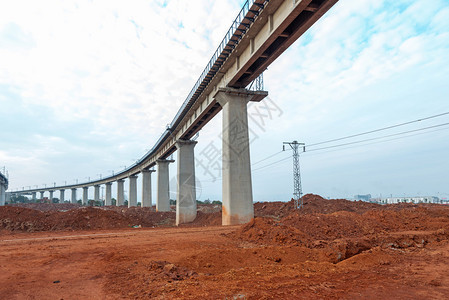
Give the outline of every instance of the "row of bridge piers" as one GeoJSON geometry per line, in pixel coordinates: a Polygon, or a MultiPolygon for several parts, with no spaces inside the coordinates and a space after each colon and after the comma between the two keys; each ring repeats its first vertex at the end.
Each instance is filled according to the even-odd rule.
{"type": "MultiPolygon", "coordinates": [[[[223,112],[222,131],[222,173],[223,177],[222,190],[222,225],[228,225],[241,224],[250,221],[254,216],[250,162],[249,139],[247,104],[254,97],[254,92],[242,89],[238,90],[227,88],[221,89],[215,94],[215,101],[220,104],[223,112]]],[[[176,224],[188,223],[196,219],[197,211],[195,176],[195,166],[194,149],[197,142],[192,140],[178,139],[175,144],[177,157],[176,224]]],[[[152,207],[152,173],[157,172],[156,198],[155,205],[158,212],[170,211],[169,176],[169,164],[175,160],[165,159],[156,159],[156,170],[148,169],[142,169],[140,173],[128,176],[129,188],[128,207],[137,206],[137,182],[138,174],[142,175],[142,207],[152,207]]],[[[77,203],[77,190],[82,187],[82,204],[88,204],[88,188],[94,186],[94,201],[100,201],[100,184],[94,184],[74,187],[62,187],[53,189],[35,190],[31,192],[32,200],[37,200],[37,193],[40,193],[40,199],[44,199],[44,193],[49,191],[49,198],[54,199],[54,192],[59,191],[59,200],[64,203],[66,190],[71,189],[71,203],[77,203]]],[[[116,206],[124,205],[124,186],[125,178],[114,180],[117,184],[117,191],[116,206]]],[[[105,183],[105,205],[112,205],[112,187],[113,181],[105,183]]],[[[268,94],[264,92],[263,97],[259,97],[258,101],[268,94]]]]}

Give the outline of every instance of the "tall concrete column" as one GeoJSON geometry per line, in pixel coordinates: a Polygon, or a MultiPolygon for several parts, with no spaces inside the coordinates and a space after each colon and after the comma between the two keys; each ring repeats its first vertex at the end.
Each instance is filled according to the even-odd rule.
{"type": "Polygon", "coordinates": [[[3,201],[3,205],[7,204],[5,203],[10,203],[11,193],[6,193],[5,191],[5,200],[3,201]]]}
{"type": "Polygon", "coordinates": [[[135,175],[129,177],[129,192],[128,207],[136,207],[137,205],[137,176],[135,175]]]}
{"type": "Polygon", "coordinates": [[[247,108],[247,103],[252,100],[261,101],[267,94],[267,92],[255,92],[243,89],[220,88],[214,96],[216,100],[221,106],[223,111],[222,124],[222,173],[223,177],[222,186],[222,199],[223,203],[222,212],[222,224],[227,225],[242,224],[250,221],[254,216],[250,159],[249,138],[247,108]]]}
{"type": "Polygon", "coordinates": [[[44,196],[44,191],[40,191],[40,200],[43,200],[44,196]]]}
{"type": "Polygon", "coordinates": [[[142,207],[152,207],[152,200],[151,173],[155,171],[153,170],[143,170],[142,173],[142,207]]]}
{"type": "Polygon", "coordinates": [[[54,191],[52,190],[50,190],[49,193],[49,199],[51,203],[52,203],[54,191]]]}
{"type": "Polygon", "coordinates": [[[77,202],[77,198],[76,200],[77,194],[77,190],[76,188],[72,188],[71,191],[72,191],[71,198],[71,202],[72,204],[76,204],[77,202]]]}
{"type": "Polygon", "coordinates": [[[109,182],[107,184],[106,182],[106,187],[105,204],[106,206],[110,206],[112,203],[111,198],[112,200],[112,194],[111,192],[112,184],[113,183],[109,182]]]}
{"type": "Polygon", "coordinates": [[[100,199],[100,185],[95,185],[94,188],[94,199],[95,201],[99,201],[100,199]]]}
{"type": "Polygon", "coordinates": [[[60,203],[64,203],[65,199],[65,191],[66,190],[62,189],[60,191],[60,203]]]}
{"type": "Polygon", "coordinates": [[[117,197],[116,204],[117,206],[121,206],[124,205],[124,180],[122,179],[117,181],[117,197]]]}
{"type": "Polygon", "coordinates": [[[4,206],[6,202],[6,189],[4,185],[0,183],[0,206],[4,206]]]}
{"type": "Polygon", "coordinates": [[[169,163],[174,162],[174,160],[159,159],[156,161],[157,165],[157,194],[156,207],[156,211],[170,211],[169,183],[169,163]]]}
{"type": "Polygon", "coordinates": [[[178,140],[176,144],[178,154],[177,167],[177,181],[176,214],[176,224],[178,225],[184,223],[192,222],[196,218],[197,212],[195,176],[194,148],[197,142],[196,141],[178,140]]]}
{"type": "Polygon", "coordinates": [[[35,202],[36,200],[36,192],[32,192],[32,201],[35,202]]]}
{"type": "Polygon", "coordinates": [[[84,205],[88,205],[88,187],[83,187],[83,191],[82,204],[84,205]]]}

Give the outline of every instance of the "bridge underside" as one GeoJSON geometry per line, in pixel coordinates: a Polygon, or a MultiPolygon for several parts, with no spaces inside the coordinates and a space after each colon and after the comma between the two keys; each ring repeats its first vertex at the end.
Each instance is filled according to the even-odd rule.
{"type": "MultiPolygon", "coordinates": [[[[240,88],[245,87],[261,73],[289,47],[334,5],[339,0],[308,0],[298,1],[293,0],[288,2],[293,2],[296,6],[278,27],[274,31],[271,35],[263,44],[251,58],[239,71],[233,79],[228,84],[229,87],[240,88]]],[[[275,20],[272,19],[276,16],[276,12],[270,11],[270,3],[267,6],[267,13],[271,13],[268,18],[269,25],[273,28],[275,20]]]]}

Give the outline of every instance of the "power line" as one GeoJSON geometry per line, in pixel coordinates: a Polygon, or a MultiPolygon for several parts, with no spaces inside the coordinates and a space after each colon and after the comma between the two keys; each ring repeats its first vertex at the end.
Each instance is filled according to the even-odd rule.
{"type": "MultiPolygon", "coordinates": [[[[379,137],[373,138],[330,146],[307,150],[305,154],[316,151],[336,148],[346,146],[358,144],[370,141],[382,139],[395,136],[398,136],[410,133],[417,132],[430,129],[444,126],[449,125],[449,123],[445,123],[436,125],[402,132],[383,136],[379,137]]],[[[347,136],[340,138],[316,143],[305,146],[309,147],[341,140],[377,132],[393,128],[410,124],[434,118],[449,114],[449,112],[445,112],[447,113],[443,113],[403,123],[382,128],[361,133],[347,136]]],[[[449,129],[449,128],[444,128],[426,132],[424,132],[415,134],[377,142],[365,144],[363,145],[368,145],[375,144],[380,142],[384,142],[396,140],[417,135],[436,131],[449,129]]],[[[253,173],[271,166],[287,160],[291,158],[291,156],[287,157],[252,170],[253,173]]],[[[268,156],[250,165],[252,166],[256,165],[260,163],[276,156],[284,152],[285,151],[279,151],[268,156]]],[[[221,176],[215,178],[212,182],[223,179],[221,176]]],[[[343,149],[349,149],[353,147],[348,147],[343,149]]],[[[330,151],[325,151],[323,153],[332,152],[330,151]]],[[[289,151],[292,149],[286,149],[289,151]]]]}
{"type": "MultiPolygon", "coordinates": [[[[334,152],[336,151],[349,149],[360,146],[364,146],[376,144],[386,142],[393,141],[401,139],[415,136],[444,130],[448,130],[449,128],[440,128],[442,129],[438,129],[426,132],[421,132],[410,135],[398,137],[390,139],[384,140],[368,143],[363,144],[359,145],[346,147],[344,148],[327,151],[311,154],[312,155],[317,155],[325,153],[334,152]]],[[[303,153],[305,154],[305,155],[310,156],[309,153],[319,149],[314,149],[303,153]]]]}
{"type": "Polygon", "coordinates": [[[347,136],[330,140],[316,143],[308,145],[308,147],[314,146],[318,145],[337,141],[355,137],[373,133],[390,129],[410,124],[430,119],[442,116],[447,115],[449,114],[449,112],[444,112],[446,113],[443,113],[427,117],[407,122],[394,125],[378,129],[365,132],[347,136]]]}
{"type": "Polygon", "coordinates": [[[293,156],[289,156],[287,157],[282,159],[269,164],[255,169],[252,169],[252,172],[254,172],[268,167],[281,162],[284,161],[285,161],[291,158],[293,156]]]}
{"type": "MultiPolygon", "coordinates": [[[[420,132],[421,131],[430,129],[444,126],[449,125],[449,123],[440,124],[403,132],[387,135],[380,137],[373,138],[347,143],[325,147],[315,149],[307,150],[306,154],[310,152],[321,150],[334,148],[351,145],[357,144],[369,141],[377,140],[395,136],[399,136],[399,137],[382,141],[378,141],[373,143],[363,144],[368,145],[375,144],[381,142],[386,142],[413,136],[421,134],[425,134],[430,132],[420,132]],[[411,135],[404,136],[400,136],[406,134],[412,133],[414,132],[419,132],[419,133],[411,135]]],[[[290,156],[282,159],[252,170],[253,173],[271,166],[290,159],[290,156]]],[[[255,163],[256,164],[260,162],[264,161],[277,155],[282,152],[277,152],[255,163]]],[[[440,129],[429,131],[432,132],[449,129],[449,128],[444,128],[440,129]]],[[[380,130],[374,130],[370,132],[375,132],[380,130]]],[[[353,147],[347,147],[346,150],[353,147]]],[[[419,120],[424,120],[423,118],[419,120]]],[[[325,152],[330,152],[329,150],[325,152]]],[[[449,113],[445,113],[445,114],[449,114],[449,113]]],[[[444,114],[440,114],[439,116],[444,114]]]]}
{"type": "MultiPolygon", "coordinates": [[[[274,153],[256,162],[251,164],[251,166],[253,166],[267,160],[280,154],[286,152],[282,150],[281,151],[274,153]]],[[[286,159],[282,159],[282,160],[272,163],[269,164],[256,169],[252,169],[253,172],[267,167],[279,162],[282,161],[286,160],[286,159]]],[[[222,179],[222,176],[218,176],[220,177],[215,177],[214,180],[208,181],[203,181],[206,182],[214,182],[222,179]]],[[[291,149],[287,149],[286,151],[291,151],[291,149]]],[[[291,157],[289,156],[287,159],[289,159],[291,157]]]]}
{"type": "Polygon", "coordinates": [[[310,152],[327,149],[333,148],[350,145],[368,141],[376,140],[405,134],[409,133],[416,132],[433,128],[449,125],[449,123],[442,123],[444,124],[440,124],[436,125],[408,131],[387,135],[380,137],[372,138],[359,141],[352,142],[341,144],[330,146],[319,148],[308,150],[305,152],[310,152]]]}
{"type": "MultiPolygon", "coordinates": [[[[275,153],[271,155],[270,155],[267,157],[256,162],[251,164],[253,166],[259,163],[269,159],[275,156],[280,155],[278,154],[285,152],[282,150],[280,151],[275,153]]],[[[292,149],[287,149],[290,150],[292,149]]]]}
{"type": "MultiPolygon", "coordinates": [[[[311,152],[322,150],[331,149],[346,146],[358,144],[370,141],[382,139],[390,137],[404,135],[404,134],[416,132],[438,127],[449,125],[449,123],[446,123],[427,127],[408,131],[398,133],[389,135],[352,142],[325,147],[308,150],[304,152],[306,155],[311,152]]],[[[372,143],[365,144],[360,146],[375,144],[380,142],[384,142],[396,140],[417,135],[422,134],[443,130],[447,130],[448,128],[444,128],[426,132],[421,132],[416,134],[405,136],[395,138],[382,141],[379,141],[372,143]]],[[[252,170],[252,172],[256,172],[263,169],[287,160],[291,158],[291,156],[284,158],[252,170]]],[[[285,151],[281,151],[270,155],[267,157],[251,165],[253,166],[263,161],[267,160],[284,152],[285,151]]],[[[209,182],[215,182],[213,181],[220,180],[223,178],[220,176],[209,182]]],[[[347,147],[342,149],[349,149],[353,147],[347,147]]],[[[330,151],[320,152],[323,153],[332,152],[330,151]]],[[[210,181],[203,181],[208,182],[210,181]]],[[[290,149],[287,150],[290,151],[290,149]]]]}

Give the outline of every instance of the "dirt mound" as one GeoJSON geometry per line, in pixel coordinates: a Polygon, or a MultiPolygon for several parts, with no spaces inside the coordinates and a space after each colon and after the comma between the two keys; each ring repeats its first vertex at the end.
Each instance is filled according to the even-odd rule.
{"type": "Polygon", "coordinates": [[[53,213],[53,218],[50,223],[54,223],[52,230],[60,230],[64,229],[77,230],[89,229],[114,228],[118,228],[135,225],[136,224],[124,216],[112,211],[109,211],[93,207],[87,207],[60,213],[53,213]]]}
{"type": "Polygon", "coordinates": [[[387,243],[394,243],[394,241],[379,241],[378,236],[395,232],[414,231],[429,231],[444,230],[449,231],[449,207],[438,205],[415,205],[411,204],[389,205],[384,206],[368,203],[343,200],[327,200],[315,195],[305,195],[304,200],[304,209],[294,211],[292,203],[277,205],[259,204],[257,215],[263,217],[257,217],[229,236],[235,239],[266,245],[299,245],[313,248],[326,246],[338,240],[355,239],[360,245],[353,246],[360,250],[387,243]],[[369,237],[369,246],[363,245],[365,242],[361,239],[369,237]]]}
{"type": "Polygon", "coordinates": [[[221,226],[222,224],[222,212],[218,211],[210,213],[205,213],[201,211],[198,211],[197,214],[196,219],[192,222],[185,224],[181,225],[184,226],[221,226]]]}
{"type": "Polygon", "coordinates": [[[0,228],[12,231],[25,231],[29,232],[38,231],[61,230],[79,230],[88,229],[115,228],[124,227],[130,225],[130,220],[119,214],[111,211],[107,211],[91,207],[71,210],[66,212],[52,211],[44,212],[37,210],[20,207],[15,207],[5,206],[0,209],[0,228]]]}
{"type": "MultiPolygon", "coordinates": [[[[259,202],[254,205],[256,219],[235,233],[234,238],[254,242],[299,245],[309,245],[314,241],[320,240],[331,241],[336,239],[360,237],[385,232],[412,230],[436,230],[440,228],[446,228],[449,217],[449,208],[441,205],[419,204],[378,205],[370,203],[349,201],[341,199],[328,200],[316,195],[308,194],[303,197],[304,205],[302,209],[296,211],[293,201],[287,202],[259,202]]],[[[78,230],[120,228],[138,225],[145,227],[175,226],[175,212],[156,212],[153,207],[149,208],[117,206],[97,207],[85,207],[74,204],[24,204],[0,207],[0,228],[12,231],[78,230]]],[[[198,205],[197,218],[192,222],[181,226],[221,226],[221,205],[198,205]]]]}
{"type": "Polygon", "coordinates": [[[359,214],[368,211],[382,208],[382,205],[360,201],[351,201],[344,199],[325,199],[318,195],[312,194],[307,194],[302,197],[303,203],[303,207],[300,212],[306,214],[315,213],[330,214],[339,211],[345,211],[359,213],[359,214]]]}
{"type": "MultiPolygon", "coordinates": [[[[89,299],[119,298],[128,299],[349,299],[357,298],[376,299],[384,293],[395,299],[414,299],[422,295],[430,299],[446,299],[449,294],[449,207],[441,205],[419,204],[378,205],[344,200],[327,200],[315,195],[305,195],[303,210],[293,209],[293,202],[255,203],[255,219],[239,227],[188,228],[206,225],[221,225],[221,210],[211,205],[198,206],[197,220],[180,228],[162,228],[142,231],[138,234],[121,233],[111,229],[111,235],[96,236],[94,230],[75,239],[48,232],[8,236],[9,241],[3,245],[0,264],[6,271],[0,291],[4,298],[30,298],[30,295],[45,299],[49,298],[48,294],[38,296],[42,289],[54,296],[56,282],[63,293],[59,298],[75,295],[79,298],[79,290],[87,291],[82,298],[89,299]],[[51,271],[42,273],[42,266],[51,271]],[[75,273],[66,271],[68,265],[75,273]],[[27,287],[32,293],[26,294],[27,287]]],[[[101,229],[134,225],[151,226],[174,226],[175,212],[159,213],[150,208],[129,208],[125,207],[79,208],[64,212],[55,210],[41,211],[18,207],[0,207],[0,227],[15,231],[55,230],[101,229]]]]}
{"type": "Polygon", "coordinates": [[[144,227],[165,226],[172,226],[174,223],[174,212],[154,212],[149,209],[133,208],[122,208],[106,209],[95,207],[83,207],[66,211],[43,211],[21,207],[8,206],[0,207],[0,229],[11,231],[24,231],[28,232],[41,231],[68,230],[110,229],[115,228],[124,228],[136,225],[140,225],[144,227]]]}
{"type": "Polygon", "coordinates": [[[108,206],[101,209],[117,212],[135,224],[140,225],[144,227],[169,226],[173,226],[175,223],[175,212],[157,212],[151,207],[133,207],[129,208],[124,206],[119,207],[113,206],[108,206]]]}
{"type": "Polygon", "coordinates": [[[254,218],[235,232],[230,234],[229,236],[247,241],[254,242],[261,244],[295,245],[307,244],[310,240],[310,237],[300,230],[290,226],[287,226],[270,218],[254,218]]]}
{"type": "Polygon", "coordinates": [[[187,278],[191,278],[197,275],[197,273],[191,270],[181,267],[169,262],[165,261],[153,261],[148,265],[148,269],[152,272],[153,277],[161,277],[168,280],[168,281],[173,280],[182,280],[187,278]]]}
{"type": "Polygon", "coordinates": [[[222,207],[221,205],[211,204],[200,204],[197,206],[197,210],[202,212],[205,213],[209,213],[220,212],[222,211],[222,207]]]}
{"type": "Polygon", "coordinates": [[[18,203],[14,204],[10,204],[9,206],[19,207],[23,207],[42,211],[66,211],[82,207],[80,204],[64,203],[18,203]]]}
{"type": "MultiPolygon", "coordinates": [[[[5,229],[9,231],[26,231],[31,232],[36,230],[37,225],[34,220],[41,220],[46,219],[48,214],[37,210],[20,207],[4,206],[0,208],[0,229],[5,229]]],[[[38,226],[41,228],[43,226],[38,226]]]]}
{"type": "MultiPolygon", "coordinates": [[[[340,211],[354,212],[359,214],[378,209],[384,209],[384,206],[377,204],[358,201],[351,201],[344,199],[325,199],[318,195],[312,194],[307,194],[302,197],[303,206],[299,212],[301,214],[309,214],[314,213],[329,214],[340,211]]],[[[287,216],[294,211],[297,212],[294,207],[294,201],[292,200],[288,202],[257,202],[254,206],[256,217],[269,217],[278,220],[287,216]]]]}
{"type": "Polygon", "coordinates": [[[287,215],[293,211],[294,209],[294,203],[293,201],[287,202],[282,202],[278,201],[276,202],[258,202],[254,204],[254,213],[256,217],[270,217],[275,219],[279,219],[287,215]]]}

